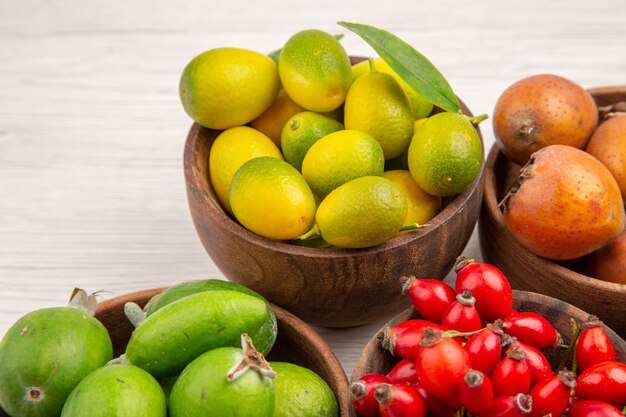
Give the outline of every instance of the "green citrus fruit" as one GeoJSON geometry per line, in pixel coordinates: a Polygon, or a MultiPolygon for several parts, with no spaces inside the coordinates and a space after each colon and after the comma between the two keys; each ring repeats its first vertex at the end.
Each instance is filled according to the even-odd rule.
{"type": "Polygon", "coordinates": [[[293,116],[305,110],[291,99],[282,88],[278,94],[273,104],[262,114],[250,123],[251,127],[258,130],[268,136],[277,146],[281,147],[281,136],[283,128],[287,121],[293,116]]]}
{"type": "Polygon", "coordinates": [[[400,86],[391,75],[381,72],[370,72],[358,78],[352,85],[348,93],[344,108],[344,118],[345,128],[366,132],[379,142],[383,150],[385,159],[389,159],[399,156],[408,148],[413,132],[414,121],[407,97],[400,86]]]}
{"type": "Polygon", "coordinates": [[[294,239],[309,230],[313,224],[316,208],[314,197],[309,187],[299,172],[285,161],[269,157],[259,157],[251,160],[242,165],[233,178],[230,190],[230,201],[233,212],[238,221],[245,227],[253,232],[271,239],[281,240],[294,239]]]}
{"type": "Polygon", "coordinates": [[[270,362],[271,368],[278,374],[273,381],[274,385],[276,404],[273,417],[339,417],[339,412],[337,400],[329,385],[323,379],[310,369],[289,363],[281,362],[270,362]]]}
{"type": "Polygon", "coordinates": [[[185,110],[192,119],[202,126],[213,129],[223,129],[246,124],[262,114],[273,102],[278,92],[280,82],[276,65],[270,58],[257,52],[236,48],[217,48],[205,52],[192,59],[183,71],[179,86],[180,99],[185,110]]]}
{"type": "Polygon", "coordinates": [[[384,172],[384,159],[383,152],[379,143],[366,133],[355,130],[341,130],[327,135],[320,139],[311,146],[304,158],[302,165],[302,175],[316,195],[323,197],[339,186],[355,178],[371,175],[378,176],[384,172]]]}
{"type": "Polygon", "coordinates": [[[333,190],[321,203],[316,214],[317,226],[324,240],[331,244],[339,247],[354,248],[362,248],[376,245],[393,237],[400,231],[407,213],[407,199],[399,188],[390,180],[376,176],[365,176],[348,182],[333,190]]]}
{"type": "Polygon", "coordinates": [[[302,167],[302,162],[310,147],[321,138],[329,134],[343,129],[343,124],[333,118],[314,112],[303,112],[297,114],[290,118],[284,126],[281,137],[281,145],[283,154],[285,160],[297,169],[301,171],[302,167]]]}
{"type": "MultiPolygon", "coordinates": [[[[405,93],[411,105],[411,109],[413,118],[418,119],[426,117],[430,115],[433,108],[433,104],[418,93],[403,80],[382,58],[378,57],[373,59],[376,71],[387,73],[393,76],[400,85],[405,93]]],[[[352,66],[353,80],[364,74],[370,72],[370,64],[368,60],[362,61],[352,66]]]]}
{"type": "Polygon", "coordinates": [[[466,189],[479,174],[483,156],[482,143],[474,126],[461,114],[445,112],[431,116],[420,126],[416,130],[409,148],[408,162],[411,174],[421,188],[429,194],[445,197],[457,194],[466,189]]]}
{"type": "Polygon", "coordinates": [[[325,32],[318,30],[304,30],[293,35],[286,43],[281,52],[278,65],[280,78],[284,88],[292,99],[301,106],[309,110],[320,112],[326,112],[334,110],[343,104],[352,80],[350,60],[345,50],[336,38],[325,32]]]}
{"type": "Polygon", "coordinates": [[[408,205],[407,215],[404,221],[405,224],[412,223],[425,224],[435,216],[440,210],[442,206],[442,198],[437,196],[430,195],[420,188],[413,178],[408,170],[393,170],[384,172],[382,176],[392,181],[403,192],[407,199],[408,205]]]}
{"type": "Polygon", "coordinates": [[[233,213],[229,202],[230,184],[233,176],[240,166],[250,159],[262,156],[268,156],[283,159],[281,152],[272,140],[257,130],[245,126],[241,126],[228,129],[218,135],[211,148],[209,158],[209,171],[212,187],[223,206],[229,213],[233,213]]]}

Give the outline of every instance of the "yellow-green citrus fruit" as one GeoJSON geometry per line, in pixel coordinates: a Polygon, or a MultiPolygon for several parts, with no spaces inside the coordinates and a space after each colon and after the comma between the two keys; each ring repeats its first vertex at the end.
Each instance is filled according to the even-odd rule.
{"type": "Polygon", "coordinates": [[[337,400],[331,388],[321,377],[311,370],[292,363],[280,362],[270,362],[271,368],[278,374],[273,381],[274,385],[276,404],[273,417],[339,417],[339,409],[337,400]]]}
{"type": "Polygon", "coordinates": [[[482,143],[474,126],[461,114],[445,112],[430,116],[415,132],[409,148],[408,164],[411,174],[419,186],[429,194],[445,197],[457,194],[465,190],[479,174],[483,157],[482,143]]]}
{"type": "Polygon", "coordinates": [[[251,127],[258,130],[268,136],[277,146],[281,147],[281,136],[284,125],[291,117],[305,110],[291,99],[282,88],[278,94],[273,104],[262,114],[250,123],[251,127]]]}
{"type": "Polygon", "coordinates": [[[343,124],[336,120],[327,116],[313,112],[303,112],[295,115],[289,119],[283,128],[281,136],[281,145],[284,159],[298,170],[302,170],[302,162],[310,147],[321,138],[329,134],[343,129],[343,124]]]}
{"type": "Polygon", "coordinates": [[[311,111],[324,112],[332,111],[342,105],[345,99],[352,80],[350,60],[345,50],[336,38],[325,32],[318,30],[304,30],[293,35],[286,43],[281,52],[278,65],[280,78],[284,88],[292,99],[301,106],[311,111]]]}
{"type": "Polygon", "coordinates": [[[229,201],[230,185],[233,176],[240,166],[250,159],[262,156],[268,156],[283,159],[281,152],[272,140],[257,130],[244,126],[240,126],[228,129],[218,135],[211,148],[209,158],[209,170],[211,182],[213,189],[226,211],[232,213],[229,201]]]}
{"type": "Polygon", "coordinates": [[[317,225],[324,240],[332,245],[349,248],[362,248],[377,245],[395,236],[400,230],[406,217],[408,203],[404,194],[393,182],[385,178],[377,176],[366,176],[349,181],[332,191],[322,202],[318,208],[316,215],[317,225]]]}
{"type": "MultiPolygon", "coordinates": [[[[400,85],[407,96],[411,106],[412,115],[414,119],[419,119],[427,117],[430,115],[433,109],[433,104],[418,93],[411,87],[381,58],[378,57],[373,59],[376,71],[387,73],[393,76],[400,85]]],[[[362,61],[352,66],[353,80],[364,74],[368,73],[371,70],[369,61],[368,60],[362,61]]]]}
{"type": "Polygon", "coordinates": [[[230,190],[230,202],[235,217],[247,229],[262,236],[277,240],[293,239],[307,232],[313,225],[316,209],[314,197],[309,187],[298,171],[285,161],[269,157],[259,157],[251,160],[242,165],[233,178],[230,190]]]}
{"type": "Polygon", "coordinates": [[[399,156],[408,148],[413,132],[414,121],[407,97],[400,86],[391,75],[380,72],[370,72],[358,78],[352,85],[348,93],[344,108],[344,120],[345,128],[359,130],[369,134],[380,143],[383,150],[385,159],[390,159],[399,156]]]}
{"type": "Polygon", "coordinates": [[[322,198],[339,186],[355,178],[366,176],[380,176],[384,170],[384,160],[382,148],[377,141],[365,132],[354,130],[341,130],[325,136],[313,144],[305,155],[302,165],[302,174],[314,193],[322,198]]]}
{"type": "Polygon", "coordinates": [[[279,78],[276,64],[268,57],[256,52],[238,48],[217,48],[202,53],[190,61],[183,71],[179,86],[180,99],[185,110],[192,119],[202,126],[213,129],[223,129],[246,124],[262,114],[273,102],[279,90],[279,78]]]}
{"type": "Polygon", "coordinates": [[[430,195],[420,188],[413,178],[408,170],[391,170],[383,173],[382,177],[389,179],[402,191],[407,199],[408,205],[407,215],[404,221],[405,224],[412,223],[425,224],[435,216],[440,210],[442,206],[442,198],[437,196],[430,195]]]}

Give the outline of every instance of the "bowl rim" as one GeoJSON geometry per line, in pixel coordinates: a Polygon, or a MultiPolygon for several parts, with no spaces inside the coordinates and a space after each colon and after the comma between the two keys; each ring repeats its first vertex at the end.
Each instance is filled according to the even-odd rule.
{"type": "MultiPolygon", "coordinates": [[[[462,210],[465,203],[477,193],[483,192],[482,182],[484,178],[486,162],[485,157],[485,145],[483,136],[479,126],[475,125],[481,144],[483,154],[479,173],[469,186],[462,192],[454,196],[437,215],[433,217],[426,227],[414,230],[409,233],[394,237],[380,244],[370,247],[357,249],[347,248],[326,248],[322,249],[296,245],[263,237],[248,230],[233,219],[222,207],[212,188],[208,171],[206,180],[207,188],[201,186],[205,179],[196,168],[198,163],[196,150],[202,146],[205,140],[213,141],[220,131],[205,128],[194,122],[187,135],[183,156],[184,172],[189,197],[195,199],[200,208],[203,216],[208,217],[238,238],[250,242],[256,246],[291,255],[307,256],[322,258],[340,258],[347,255],[354,256],[367,256],[394,249],[411,243],[434,232],[441,225],[449,221],[457,212],[462,210]]],[[[464,115],[473,116],[473,114],[461,99],[459,99],[464,115]]]]}
{"type": "MultiPolygon", "coordinates": [[[[501,151],[497,143],[494,142],[488,154],[485,165],[485,178],[483,194],[483,208],[496,224],[497,228],[511,237],[515,245],[524,256],[541,266],[542,270],[570,280],[576,279],[588,287],[592,287],[601,289],[607,292],[621,292],[626,291],[626,284],[620,284],[602,280],[585,275],[561,265],[556,262],[537,255],[522,247],[513,236],[508,229],[504,221],[504,217],[497,198],[497,180],[495,170],[495,166],[504,161],[508,166],[512,163],[501,151]]],[[[598,95],[621,93],[626,93],[626,86],[610,86],[587,89],[588,92],[596,99],[598,95]]]]}

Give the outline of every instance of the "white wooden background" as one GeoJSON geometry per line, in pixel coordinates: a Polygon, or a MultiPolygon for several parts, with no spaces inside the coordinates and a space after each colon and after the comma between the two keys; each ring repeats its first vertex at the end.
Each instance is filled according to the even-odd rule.
{"type": "MultiPolygon", "coordinates": [[[[161,0],[0,0],[0,336],[22,315],[31,309],[64,304],[72,288],[78,286],[90,291],[105,290],[104,297],[198,278],[223,278],[201,247],[190,219],[186,201],[182,164],[183,145],[190,121],[179,104],[177,90],[179,76],[186,63],[199,52],[218,46],[237,46],[267,53],[281,46],[294,32],[311,27],[346,35],[342,42],[351,55],[372,55],[367,44],[335,24],[339,20],[367,23],[392,31],[430,58],[475,113],[490,113],[500,93],[513,82],[528,75],[547,72],[563,75],[586,87],[626,85],[626,4],[625,0],[425,1],[239,1],[191,0],[180,2],[161,0]]],[[[343,330],[318,329],[334,350],[349,375],[362,347],[381,323],[343,330]]],[[[475,233],[464,254],[481,258],[475,233]]],[[[489,120],[482,125],[488,149],[494,141],[489,120]]]]}

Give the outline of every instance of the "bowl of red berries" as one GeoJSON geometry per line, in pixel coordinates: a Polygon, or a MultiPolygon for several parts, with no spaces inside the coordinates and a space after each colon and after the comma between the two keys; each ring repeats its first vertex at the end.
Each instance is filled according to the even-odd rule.
{"type": "Polygon", "coordinates": [[[591,417],[623,416],[621,409],[626,403],[626,342],[595,317],[565,302],[542,294],[513,290],[504,274],[495,266],[460,257],[455,266],[457,276],[454,287],[438,280],[403,277],[405,293],[414,305],[390,320],[370,340],[362,352],[351,377],[350,389],[351,417],[407,416],[468,417],[550,416],[591,417]]]}

